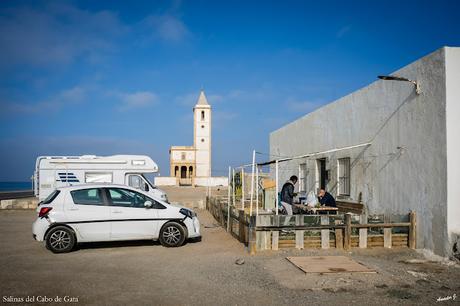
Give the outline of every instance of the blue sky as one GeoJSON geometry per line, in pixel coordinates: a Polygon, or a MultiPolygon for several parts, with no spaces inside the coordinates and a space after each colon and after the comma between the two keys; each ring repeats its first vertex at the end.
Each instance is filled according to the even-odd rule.
{"type": "Polygon", "coordinates": [[[252,149],[268,153],[268,133],[319,107],[375,81],[377,75],[389,73],[445,45],[460,46],[460,1],[145,1],[0,1],[0,181],[25,181],[32,175],[35,159],[38,155],[125,154],[147,154],[159,163],[161,174],[168,175],[168,150],[171,145],[192,145],[192,108],[203,86],[213,109],[213,175],[225,175],[228,165],[238,165],[250,161],[252,149]]]}

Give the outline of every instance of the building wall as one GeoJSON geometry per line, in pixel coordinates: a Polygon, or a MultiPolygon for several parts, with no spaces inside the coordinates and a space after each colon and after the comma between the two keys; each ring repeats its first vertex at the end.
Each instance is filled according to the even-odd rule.
{"type": "Polygon", "coordinates": [[[209,187],[218,186],[228,186],[228,178],[226,177],[209,177],[205,178],[195,178],[195,185],[198,186],[211,186],[209,187]]]}
{"type": "Polygon", "coordinates": [[[460,48],[446,48],[446,101],[447,105],[446,110],[447,149],[447,188],[448,192],[447,199],[448,232],[451,245],[457,244],[456,248],[458,253],[456,255],[460,258],[460,190],[459,186],[460,178],[460,144],[459,140],[460,130],[460,56],[460,48]]]}
{"type": "Polygon", "coordinates": [[[449,251],[447,228],[447,186],[446,137],[446,100],[445,49],[443,48],[393,73],[417,81],[421,84],[422,95],[417,95],[412,84],[405,82],[379,80],[366,87],[321,108],[275,131],[270,134],[270,151],[271,155],[293,156],[371,142],[370,146],[318,155],[308,159],[292,161],[280,164],[280,185],[293,174],[298,174],[299,163],[307,163],[307,185],[309,190],[315,190],[316,180],[316,158],[327,157],[327,168],[330,172],[330,180],[326,188],[333,194],[337,194],[337,159],[343,157],[351,157],[351,185],[350,200],[359,200],[360,194],[370,213],[387,213],[404,214],[412,210],[417,211],[417,247],[429,249],[440,255],[448,255],[449,251]]]}

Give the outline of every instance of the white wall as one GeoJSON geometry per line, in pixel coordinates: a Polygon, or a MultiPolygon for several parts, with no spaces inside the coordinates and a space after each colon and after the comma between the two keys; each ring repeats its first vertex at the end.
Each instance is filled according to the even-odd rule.
{"type": "Polygon", "coordinates": [[[228,178],[226,177],[212,177],[208,178],[195,178],[195,185],[198,186],[211,186],[209,187],[218,186],[228,186],[228,178]]]}
{"type": "Polygon", "coordinates": [[[452,244],[458,241],[460,245],[460,48],[452,48],[446,47],[446,102],[446,121],[447,143],[447,202],[448,206],[447,219],[449,238],[452,244]]]}
{"type": "Polygon", "coordinates": [[[175,186],[177,183],[177,179],[174,177],[155,177],[154,180],[154,184],[157,186],[175,186]]]}

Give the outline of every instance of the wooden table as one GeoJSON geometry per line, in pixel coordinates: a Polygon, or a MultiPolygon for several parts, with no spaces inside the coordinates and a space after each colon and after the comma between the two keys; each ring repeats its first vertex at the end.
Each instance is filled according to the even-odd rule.
{"type": "Polygon", "coordinates": [[[305,205],[299,204],[293,204],[293,206],[294,206],[301,209],[302,210],[315,213],[325,211],[328,215],[330,212],[334,212],[338,211],[338,208],[336,207],[323,206],[319,207],[309,207],[305,205]]]}

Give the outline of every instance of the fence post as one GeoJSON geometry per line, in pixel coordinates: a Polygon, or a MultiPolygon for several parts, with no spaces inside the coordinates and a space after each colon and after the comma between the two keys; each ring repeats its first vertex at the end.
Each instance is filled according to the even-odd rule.
{"type": "Polygon", "coordinates": [[[335,229],[335,239],[336,249],[343,249],[343,231],[340,227],[339,229],[335,229]]]}
{"type": "MultiPolygon", "coordinates": [[[[392,248],[392,229],[390,226],[389,228],[385,228],[383,229],[384,235],[384,248],[392,248]]],[[[388,215],[384,215],[384,223],[390,223],[390,219],[388,215]]]]}
{"type": "Polygon", "coordinates": [[[257,234],[256,233],[255,226],[256,228],[256,216],[250,216],[249,219],[249,231],[248,244],[248,248],[250,255],[255,255],[257,250],[256,237],[257,234]]]}
{"type": "Polygon", "coordinates": [[[410,222],[409,233],[409,248],[414,249],[416,248],[416,213],[415,211],[411,211],[409,215],[410,222]]]}
{"type": "MultiPolygon", "coordinates": [[[[272,250],[278,250],[279,235],[279,231],[273,231],[272,234],[272,250]]],[[[280,216],[278,215],[274,215],[273,218],[273,225],[275,226],[279,226],[279,220],[280,216]]]]}
{"type": "MultiPolygon", "coordinates": [[[[330,236],[329,229],[325,229],[321,230],[321,248],[324,249],[329,249],[330,245],[330,236]]],[[[327,215],[321,215],[321,225],[329,225],[329,216],[327,215]]]]}
{"type": "Polygon", "coordinates": [[[239,210],[238,218],[239,222],[239,241],[245,243],[245,238],[244,223],[245,219],[244,210],[239,210]]]}
{"type": "Polygon", "coordinates": [[[221,200],[217,200],[218,215],[220,220],[219,220],[223,228],[224,227],[225,229],[225,222],[223,212],[222,204],[221,200]]]}
{"type": "Polygon", "coordinates": [[[234,208],[230,207],[230,202],[229,205],[229,210],[228,214],[229,212],[228,223],[228,233],[229,231],[232,235],[233,233],[233,220],[232,213],[233,209],[234,208]]]}
{"type": "MultiPolygon", "coordinates": [[[[304,230],[297,230],[295,231],[296,249],[304,249],[304,230]]],[[[304,225],[304,220],[303,215],[296,215],[295,218],[295,224],[298,226],[304,225]]]]}
{"type": "MultiPolygon", "coordinates": [[[[368,228],[360,228],[359,231],[359,248],[367,248],[367,244],[368,228]]],[[[366,224],[367,222],[367,215],[364,214],[360,216],[360,224],[366,224]]]]}
{"type": "Polygon", "coordinates": [[[345,221],[344,240],[344,248],[345,250],[349,250],[351,247],[351,215],[350,213],[346,213],[345,216],[345,221]]]}

